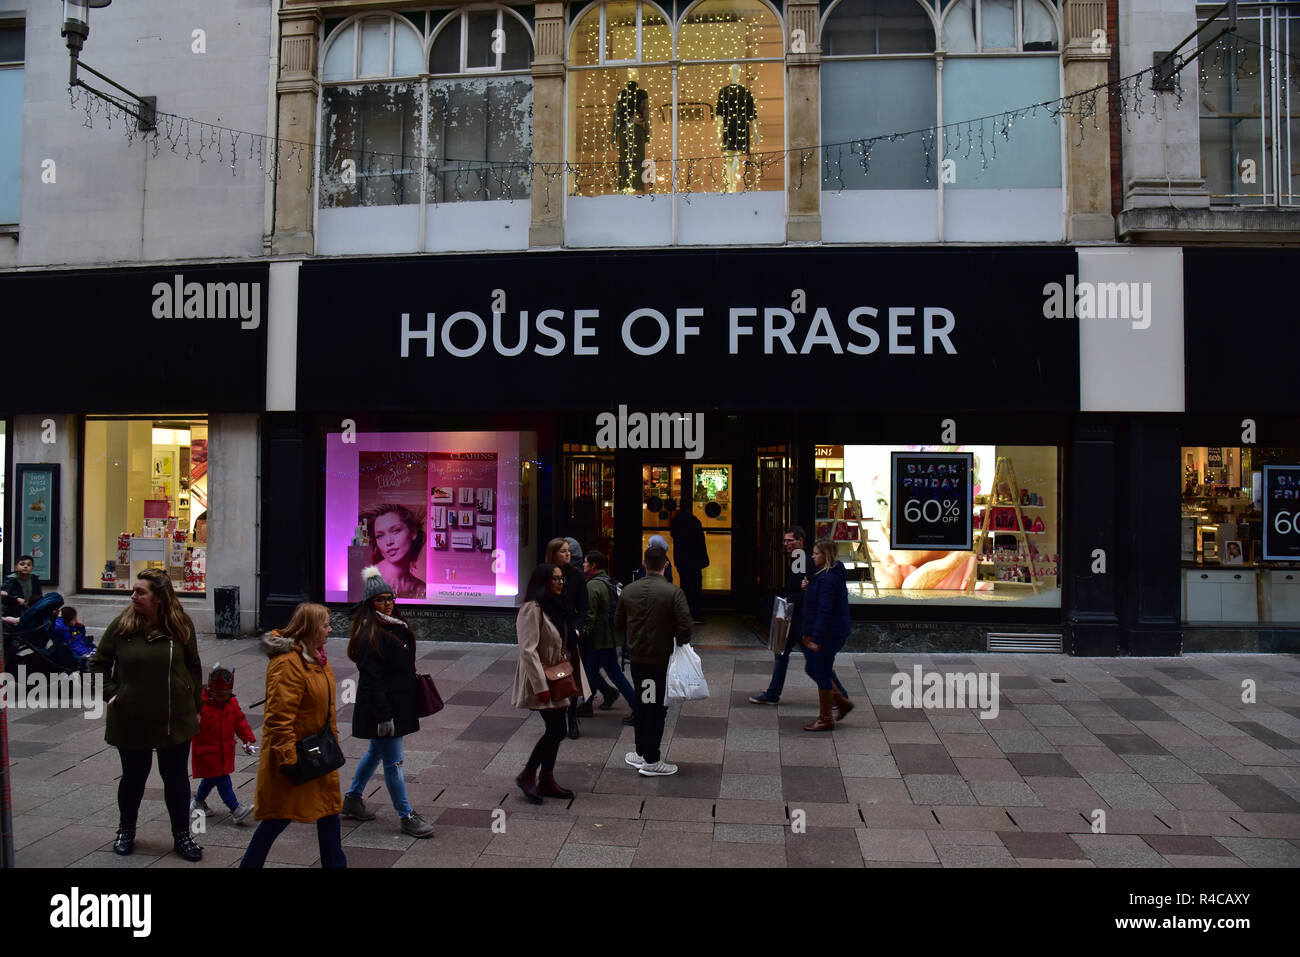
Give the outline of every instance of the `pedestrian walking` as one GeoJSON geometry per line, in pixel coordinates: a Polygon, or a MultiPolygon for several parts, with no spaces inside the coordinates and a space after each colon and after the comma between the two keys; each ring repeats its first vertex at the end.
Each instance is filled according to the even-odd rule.
{"type": "Polygon", "coordinates": [[[685,593],[692,617],[697,621],[702,621],[701,613],[702,583],[703,570],[710,564],[704,530],[701,522],[692,512],[689,502],[684,501],[670,523],[669,530],[673,540],[673,557],[676,562],[681,588],[685,593]]]}
{"type": "MultiPolygon", "coordinates": [[[[749,698],[751,704],[778,705],[788,671],[790,655],[796,646],[801,647],[804,595],[803,584],[807,576],[807,569],[802,567],[796,570],[795,553],[802,551],[805,564],[812,559],[805,551],[806,533],[802,527],[795,525],[786,529],[783,536],[783,547],[787,556],[785,583],[780,595],[791,604],[790,623],[783,651],[775,656],[772,678],[766,690],[749,698]]],[[[844,701],[848,703],[848,695],[833,671],[832,679],[844,701]]],[[[842,713],[846,714],[854,707],[850,701],[842,713]]],[[[836,720],[842,716],[837,712],[836,720]]]]}
{"type": "Polygon", "coordinates": [[[565,634],[568,627],[568,613],[563,599],[566,577],[563,568],[548,562],[538,566],[530,577],[525,594],[526,600],[517,614],[516,627],[519,652],[512,696],[513,707],[539,712],[545,729],[515,781],[527,802],[541,805],[543,797],[572,798],[574,793],[556,783],[554,773],[559,747],[565,736],[569,698],[553,699],[545,668],[570,661],[581,688],[585,685],[581,662],[567,653],[565,634]]]}
{"type": "Polygon", "coordinates": [[[814,721],[804,727],[805,731],[816,732],[832,730],[836,719],[841,719],[853,708],[852,703],[835,689],[833,666],[835,654],[842,648],[850,632],[849,609],[845,567],[837,559],[837,545],[829,539],[818,540],[813,550],[814,572],[808,581],[803,612],[802,643],[805,649],[806,672],[818,686],[819,714],[814,721]],[[837,709],[833,717],[832,706],[837,709]]]}
{"type": "Polygon", "coordinates": [[[671,775],[677,772],[677,766],[662,760],[661,745],[667,708],[667,669],[675,644],[689,644],[692,631],[692,619],[684,591],[668,582],[662,575],[668,558],[662,549],[655,547],[645,551],[646,577],[624,587],[615,614],[615,628],[626,633],[634,689],[635,751],[625,754],[625,761],[645,776],[671,775]]]}
{"type": "Polygon", "coordinates": [[[254,810],[254,804],[239,805],[230,777],[234,770],[234,741],[236,736],[242,741],[245,754],[256,754],[255,737],[233,692],[234,675],[232,670],[217,663],[210,672],[207,684],[202,691],[203,706],[199,718],[199,730],[192,743],[192,775],[200,781],[190,805],[191,816],[197,810],[206,815],[211,813],[205,802],[208,795],[214,788],[231,813],[234,824],[242,824],[254,810]]]}
{"type": "MultiPolygon", "coordinates": [[[[646,543],[646,548],[659,547],[667,554],[670,550],[668,541],[663,535],[655,534],[650,536],[646,543]]],[[[645,577],[648,572],[643,561],[633,575],[633,580],[639,580],[645,577]]],[[[672,563],[668,561],[665,567],[664,576],[669,583],[674,583],[672,563]]]]}
{"type": "Polygon", "coordinates": [[[202,670],[193,623],[181,605],[166,574],[153,568],[139,572],[131,595],[132,606],[115,618],[106,630],[90,663],[91,671],[102,674],[108,702],[105,720],[105,741],[118,749],[122,772],[117,793],[119,824],[112,850],[123,856],[133,852],[138,812],[156,751],[176,853],[192,863],[202,858],[202,849],[194,842],[189,829],[190,780],[188,773],[190,741],[197,734],[202,703],[202,670]]]}
{"type": "MultiPolygon", "coordinates": [[[[576,544],[576,540],[556,538],[547,543],[547,563],[557,565],[566,577],[562,597],[565,609],[565,633],[566,649],[575,661],[586,659],[586,649],[582,634],[585,627],[588,599],[584,577],[580,566],[581,552],[575,552],[570,542],[576,544]]],[[[577,740],[580,736],[578,717],[589,716],[593,713],[586,700],[595,694],[587,684],[580,686],[580,695],[571,699],[567,715],[567,737],[577,740]]]]}
{"type": "Polygon", "coordinates": [[[602,686],[603,699],[600,710],[611,710],[620,693],[629,706],[631,712],[624,720],[624,724],[634,724],[635,700],[631,686],[624,675],[618,659],[619,634],[614,623],[617,600],[617,590],[615,584],[606,571],[606,557],[598,550],[591,550],[586,554],[583,567],[587,577],[588,607],[585,632],[593,650],[590,657],[583,662],[592,683],[602,686]],[[612,683],[611,687],[603,681],[600,673],[602,669],[612,683]]]}
{"type": "Polygon", "coordinates": [[[261,868],[276,838],[293,822],[315,823],[322,869],[347,867],[341,843],[340,814],[342,803],[338,770],[295,784],[284,770],[298,764],[296,743],[328,726],[338,739],[335,676],[324,648],[331,630],[328,609],[322,604],[302,603],[295,609],[287,626],[262,637],[261,646],[268,658],[262,751],[259,762],[255,795],[255,819],[260,822],[240,864],[241,868],[261,868]]]}
{"type": "Polygon", "coordinates": [[[399,820],[399,831],[415,838],[430,838],[434,828],[413,810],[408,800],[403,775],[403,736],[418,731],[415,641],[408,624],[395,609],[395,593],[375,566],[363,569],[364,598],[353,613],[347,654],[358,666],[357,697],[353,713],[353,737],[369,739],[369,746],[360,761],[343,803],[343,816],[368,822],[377,816],[363,802],[363,790],[382,761],[385,785],[399,820]]]}

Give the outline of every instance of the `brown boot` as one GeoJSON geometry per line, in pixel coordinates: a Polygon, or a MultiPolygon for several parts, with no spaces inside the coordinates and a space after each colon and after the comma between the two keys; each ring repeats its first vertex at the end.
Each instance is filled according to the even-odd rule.
{"type": "Polygon", "coordinates": [[[834,730],[834,720],[832,716],[832,691],[819,689],[818,695],[819,703],[819,715],[814,721],[804,727],[804,731],[815,732],[834,730]]]}
{"type": "Polygon", "coordinates": [[[539,777],[538,792],[541,796],[565,799],[574,798],[574,792],[564,788],[556,782],[552,771],[542,771],[539,777]]]}
{"type": "Polygon", "coordinates": [[[516,783],[528,803],[539,805],[543,803],[542,798],[537,789],[536,777],[537,773],[536,769],[530,770],[526,768],[516,779],[516,783]]]}
{"type": "Polygon", "coordinates": [[[854,706],[850,699],[843,695],[837,690],[832,691],[833,712],[834,720],[837,722],[843,721],[846,716],[853,710],[854,706]]]}

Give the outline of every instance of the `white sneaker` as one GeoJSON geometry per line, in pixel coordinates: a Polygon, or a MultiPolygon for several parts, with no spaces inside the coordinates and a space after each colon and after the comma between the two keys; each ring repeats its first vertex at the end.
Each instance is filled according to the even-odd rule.
{"type": "Polygon", "coordinates": [[[639,769],[643,767],[646,763],[644,758],[634,751],[632,752],[627,752],[625,756],[625,762],[632,767],[639,769]]]}
{"type": "Polygon", "coordinates": [[[232,813],[232,822],[238,825],[243,823],[254,811],[254,805],[250,804],[242,805],[241,803],[232,813]]]}
{"type": "Polygon", "coordinates": [[[190,803],[189,810],[191,817],[193,816],[196,811],[206,816],[212,814],[205,802],[200,802],[192,799],[190,803]]]}
{"type": "Polygon", "coordinates": [[[641,775],[648,776],[665,776],[675,774],[678,770],[678,766],[661,760],[655,763],[644,763],[638,770],[641,775]]]}

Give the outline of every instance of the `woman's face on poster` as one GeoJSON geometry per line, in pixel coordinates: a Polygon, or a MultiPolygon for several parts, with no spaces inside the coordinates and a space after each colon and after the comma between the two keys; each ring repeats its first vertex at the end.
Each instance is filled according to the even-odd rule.
{"type": "Polygon", "coordinates": [[[397,513],[389,512],[376,517],[374,525],[375,544],[384,559],[392,563],[398,563],[408,560],[413,534],[411,530],[397,513]]]}

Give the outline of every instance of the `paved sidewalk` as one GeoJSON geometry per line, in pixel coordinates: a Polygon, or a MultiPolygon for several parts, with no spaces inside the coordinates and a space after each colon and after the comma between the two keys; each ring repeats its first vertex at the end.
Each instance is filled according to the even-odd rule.
{"type": "MultiPolygon", "coordinates": [[[[509,706],[517,649],[508,645],[420,643],[421,664],[433,674],[448,707],[404,742],[411,803],[437,827],[431,841],[402,836],[378,774],[367,796],[380,817],[371,823],[344,822],[344,847],[352,867],[597,866],[1300,867],[1300,656],[1197,655],[1176,659],[1090,659],[1037,655],[950,656],[909,654],[840,656],[836,668],[858,707],[832,734],[808,734],[800,728],[816,710],[816,694],[796,652],[780,708],[750,705],[747,696],[766,687],[772,659],[764,649],[701,648],[712,698],[669,708],[665,756],[682,767],[675,777],[644,779],[622,762],[633,741],[623,704],[582,722],[582,739],[562,743],[557,780],[579,793],[573,801],[525,805],[512,782],[541,731],[541,720],[509,706]],[[899,710],[890,705],[890,677],[915,665],[941,672],[997,672],[1001,691],[999,717],[982,721],[974,710],[899,710]],[[1258,704],[1242,703],[1244,680],[1254,681],[1258,704]],[[505,833],[492,830],[495,809],[505,811],[505,833]],[[1093,832],[1095,811],[1105,811],[1105,832],[1093,832]]],[[[117,754],[103,742],[102,722],[65,711],[10,711],[9,715],[17,862],[27,867],[227,867],[237,864],[253,830],[233,825],[224,809],[209,818],[201,865],[187,865],[174,855],[156,772],[142,806],[136,854],[120,859],[110,849],[116,822],[117,754]]],[[[254,640],[200,640],[205,668],[218,660],[236,669],[236,692],[260,740],[265,659],[254,640]]],[[[270,861],[285,866],[318,864],[314,828],[294,825],[275,844],[270,861]]],[[[238,752],[234,782],[242,800],[252,800],[257,761],[238,752]]],[[[341,710],[346,783],[365,744],[348,735],[349,707],[341,710]]],[[[340,640],[327,647],[340,681],[356,674],[340,640]]]]}

